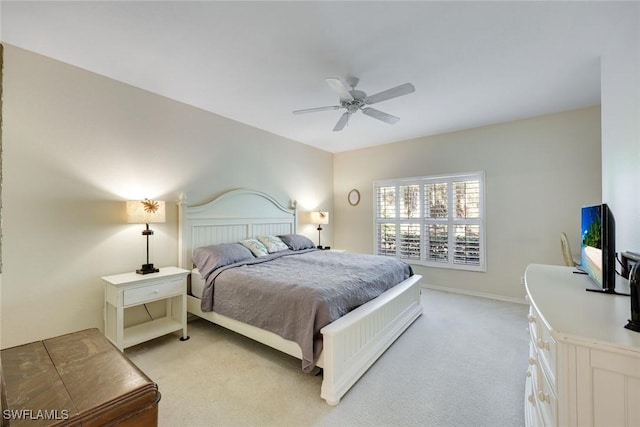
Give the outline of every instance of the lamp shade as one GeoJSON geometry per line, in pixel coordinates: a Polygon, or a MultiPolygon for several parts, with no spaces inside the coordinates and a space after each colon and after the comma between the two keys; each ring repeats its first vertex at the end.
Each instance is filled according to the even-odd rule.
{"type": "Polygon", "coordinates": [[[313,211],[309,213],[309,222],[313,224],[328,224],[329,222],[329,214],[328,212],[320,211],[313,211]]]}
{"type": "Polygon", "coordinates": [[[142,224],[159,223],[163,223],[166,221],[165,216],[165,201],[157,201],[145,199],[146,200],[127,201],[126,207],[127,215],[127,222],[130,223],[142,224]]]}

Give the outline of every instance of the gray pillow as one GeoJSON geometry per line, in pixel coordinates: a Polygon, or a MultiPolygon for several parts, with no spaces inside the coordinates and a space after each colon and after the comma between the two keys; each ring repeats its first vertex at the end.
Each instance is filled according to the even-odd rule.
{"type": "Polygon", "coordinates": [[[305,236],[297,234],[290,234],[286,235],[277,236],[292,250],[300,250],[304,249],[315,248],[315,244],[311,240],[305,236]]]}
{"type": "Polygon", "coordinates": [[[206,280],[211,273],[218,268],[228,265],[244,261],[255,259],[254,255],[246,247],[239,243],[225,243],[196,248],[193,253],[192,260],[202,276],[206,280]]]}

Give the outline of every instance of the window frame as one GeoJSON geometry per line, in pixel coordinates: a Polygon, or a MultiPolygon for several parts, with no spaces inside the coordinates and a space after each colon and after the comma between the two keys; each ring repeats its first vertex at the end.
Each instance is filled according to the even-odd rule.
{"type": "Polygon", "coordinates": [[[393,179],[378,180],[373,182],[374,255],[394,256],[410,264],[440,268],[483,272],[487,272],[486,239],[486,206],[485,171],[475,172],[439,175],[393,179]],[[461,181],[478,181],[478,218],[456,218],[454,206],[454,182],[461,181]],[[479,230],[478,247],[479,255],[477,264],[455,263],[456,233],[456,226],[478,225],[479,230]],[[428,218],[425,214],[426,204],[425,185],[438,183],[447,183],[447,211],[446,218],[428,218]],[[447,225],[447,253],[446,262],[428,260],[429,250],[426,238],[426,231],[429,224],[438,225],[447,225]],[[399,193],[400,187],[419,184],[419,201],[418,216],[409,218],[403,217],[400,211],[401,203],[399,193]],[[419,258],[401,253],[404,242],[406,248],[406,241],[402,239],[400,231],[403,225],[407,227],[418,224],[420,232],[419,247],[419,258]],[[379,187],[395,187],[395,212],[392,218],[384,218],[378,215],[379,206],[378,191],[379,187]],[[391,254],[387,251],[378,251],[381,247],[380,231],[383,224],[392,224],[395,228],[395,248],[391,254]]]}

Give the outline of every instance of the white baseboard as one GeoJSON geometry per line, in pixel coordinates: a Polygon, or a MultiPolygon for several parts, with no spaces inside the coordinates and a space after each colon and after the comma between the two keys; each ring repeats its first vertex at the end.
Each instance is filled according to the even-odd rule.
{"type": "Polygon", "coordinates": [[[420,283],[420,287],[422,288],[446,292],[462,294],[466,295],[486,298],[516,303],[523,304],[528,304],[524,298],[517,298],[487,293],[456,288],[445,287],[441,286],[420,283]]]}

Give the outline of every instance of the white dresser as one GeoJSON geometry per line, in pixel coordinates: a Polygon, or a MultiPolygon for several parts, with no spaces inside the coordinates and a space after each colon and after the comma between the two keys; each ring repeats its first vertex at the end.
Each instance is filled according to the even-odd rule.
{"type": "MultiPolygon", "coordinates": [[[[525,281],[530,310],[529,314],[530,352],[524,399],[526,426],[640,426],[640,334],[623,328],[630,316],[630,297],[586,292],[586,287],[595,288],[595,284],[587,276],[573,273],[574,269],[570,267],[543,265],[529,265],[525,273],[525,281]]],[[[616,290],[628,292],[628,281],[619,278],[616,290]]]]}

